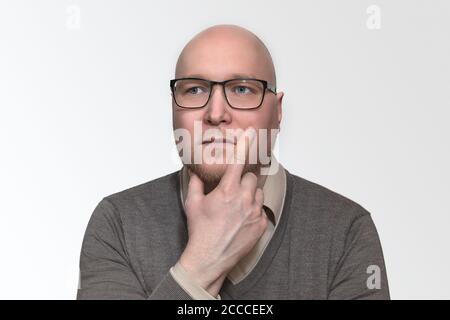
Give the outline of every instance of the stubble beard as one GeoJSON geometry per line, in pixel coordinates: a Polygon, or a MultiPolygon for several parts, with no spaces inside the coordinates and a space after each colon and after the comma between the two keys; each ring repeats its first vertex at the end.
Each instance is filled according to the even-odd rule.
{"type": "MultiPolygon", "coordinates": [[[[213,190],[219,183],[225,173],[225,169],[221,170],[209,170],[205,168],[206,164],[197,164],[185,164],[186,168],[198,176],[203,182],[205,186],[205,194],[206,194],[213,190]]],[[[261,164],[257,163],[258,164],[252,164],[246,163],[244,166],[242,175],[247,174],[245,173],[251,172],[258,176],[260,172],[261,164]]]]}

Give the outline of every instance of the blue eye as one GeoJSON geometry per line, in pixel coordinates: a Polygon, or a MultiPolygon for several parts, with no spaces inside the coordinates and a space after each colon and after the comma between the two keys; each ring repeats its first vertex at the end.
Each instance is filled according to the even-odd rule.
{"type": "Polygon", "coordinates": [[[242,86],[238,86],[236,87],[235,88],[235,92],[238,94],[245,94],[250,92],[250,89],[247,87],[242,86]]]}
{"type": "Polygon", "coordinates": [[[203,89],[203,88],[196,86],[197,87],[192,87],[186,90],[189,94],[193,94],[195,95],[200,94],[206,92],[203,89]]]}

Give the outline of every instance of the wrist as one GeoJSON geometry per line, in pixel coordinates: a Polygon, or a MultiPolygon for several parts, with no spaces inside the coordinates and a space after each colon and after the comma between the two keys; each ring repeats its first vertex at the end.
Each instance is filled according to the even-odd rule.
{"type": "Polygon", "coordinates": [[[226,276],[223,272],[214,270],[215,268],[202,264],[197,263],[199,259],[191,259],[183,254],[180,258],[178,262],[191,279],[204,289],[211,293],[210,291],[218,291],[212,296],[216,296],[226,276]]]}

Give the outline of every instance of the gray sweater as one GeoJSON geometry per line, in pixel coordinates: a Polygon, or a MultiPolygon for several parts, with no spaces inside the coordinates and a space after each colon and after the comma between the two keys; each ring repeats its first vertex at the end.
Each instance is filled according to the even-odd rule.
{"type": "MultiPolygon", "coordinates": [[[[257,265],[245,279],[234,286],[227,278],[219,293],[223,300],[230,299],[390,299],[384,260],[378,234],[368,211],[353,201],[324,187],[292,174],[286,170],[287,187],[283,212],[277,228],[257,265]]],[[[80,255],[80,280],[77,299],[193,299],[170,275],[169,270],[178,260],[188,240],[186,220],[180,198],[179,171],[108,196],[102,199],[96,207],[87,226],[80,255]]]]}

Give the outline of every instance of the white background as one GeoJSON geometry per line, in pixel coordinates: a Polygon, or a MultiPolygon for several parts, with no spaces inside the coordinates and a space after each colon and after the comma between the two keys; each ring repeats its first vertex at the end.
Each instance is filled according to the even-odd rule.
{"type": "Polygon", "coordinates": [[[125,1],[71,0],[39,1],[1,0],[0,5],[0,275],[0,299],[74,299],[77,290],[79,254],[84,231],[93,209],[102,197],[171,172],[181,167],[173,148],[169,86],[178,52],[194,34],[213,24],[232,23],[249,28],[264,40],[271,51],[277,68],[279,90],[284,91],[284,117],[281,129],[279,159],[289,171],[333,190],[357,202],[371,212],[382,240],[392,299],[449,298],[450,188],[450,111],[450,0],[318,1],[125,1]],[[377,5],[381,10],[381,29],[367,28],[367,7],[377,5]],[[74,18],[78,9],[80,13],[79,25],[74,18]]]}

